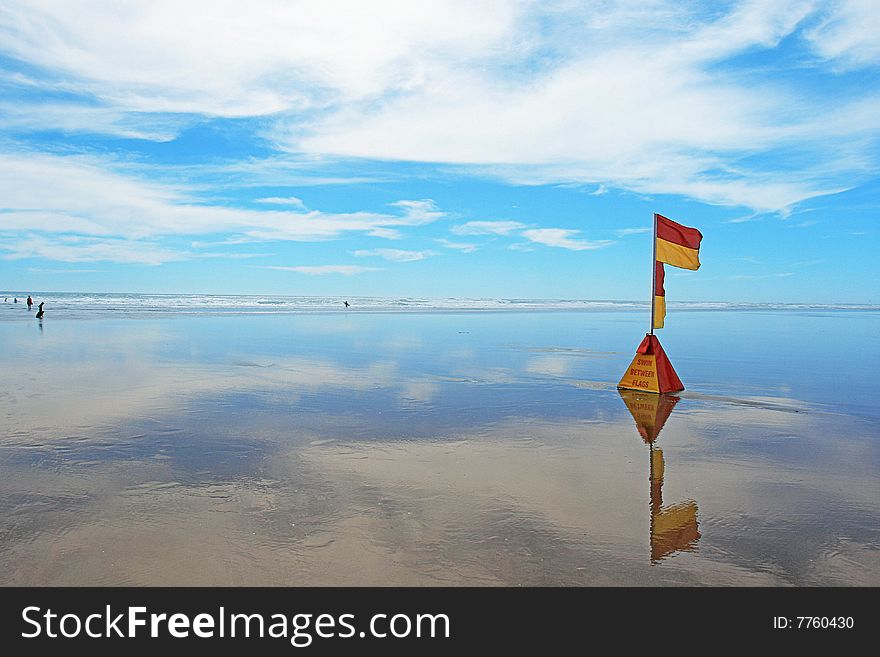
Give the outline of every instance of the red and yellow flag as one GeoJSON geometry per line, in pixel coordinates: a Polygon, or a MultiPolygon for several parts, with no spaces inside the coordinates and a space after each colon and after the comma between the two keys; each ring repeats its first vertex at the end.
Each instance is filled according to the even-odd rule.
{"type": "Polygon", "coordinates": [[[664,284],[665,272],[663,262],[655,260],[654,295],[654,313],[653,328],[658,329],[663,328],[666,311],[665,294],[664,284]]]}
{"type": "Polygon", "coordinates": [[[696,270],[700,268],[699,251],[702,235],[699,230],[681,225],[663,216],[658,214],[656,232],[656,260],[661,263],[666,263],[674,266],[691,270],[696,270]]]}
{"type": "Polygon", "coordinates": [[[659,329],[664,327],[666,308],[664,282],[665,275],[664,263],[685,269],[696,270],[700,268],[699,251],[702,235],[699,230],[682,225],[656,213],[655,260],[653,329],[659,329]]]}

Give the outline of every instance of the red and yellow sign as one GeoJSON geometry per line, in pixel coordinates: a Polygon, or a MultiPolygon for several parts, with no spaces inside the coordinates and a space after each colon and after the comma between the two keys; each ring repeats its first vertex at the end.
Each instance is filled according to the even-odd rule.
{"type": "Polygon", "coordinates": [[[648,392],[659,393],[660,391],[657,373],[656,357],[653,355],[645,355],[637,353],[623,377],[619,383],[618,388],[641,390],[648,392]]]}
{"type": "Polygon", "coordinates": [[[636,355],[622,378],[618,384],[617,388],[638,390],[646,392],[659,393],[675,392],[685,389],[674,370],[656,336],[648,333],[638,348],[636,355]]]}

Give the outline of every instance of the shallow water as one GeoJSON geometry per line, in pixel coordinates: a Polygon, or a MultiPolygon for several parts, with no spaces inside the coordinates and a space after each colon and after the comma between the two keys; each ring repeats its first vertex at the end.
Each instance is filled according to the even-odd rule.
{"type": "Polygon", "coordinates": [[[614,388],[644,333],[644,312],[330,313],[219,316],[171,313],[158,317],[78,319],[73,315],[49,315],[42,325],[23,314],[0,324],[3,365],[0,374],[0,584],[265,585],[880,585],[880,404],[876,402],[873,347],[880,332],[880,312],[827,310],[747,312],[671,311],[660,339],[687,388],[674,403],[656,407],[656,397],[622,395],[614,388]],[[658,435],[649,427],[668,414],[658,435]]]}

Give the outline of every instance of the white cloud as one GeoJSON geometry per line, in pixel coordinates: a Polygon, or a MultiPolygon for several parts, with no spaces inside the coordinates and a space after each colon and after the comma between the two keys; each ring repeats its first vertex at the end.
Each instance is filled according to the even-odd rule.
{"type": "MultiPolygon", "coordinates": [[[[266,0],[255,5],[226,1],[79,2],[7,0],[0,15],[1,52],[26,64],[28,73],[9,73],[5,82],[65,98],[48,101],[41,94],[0,105],[0,128],[81,130],[165,140],[196,117],[272,116],[264,135],[280,148],[301,154],[456,164],[468,172],[488,173],[518,184],[596,183],[595,195],[614,186],[645,193],[677,193],[712,203],[745,206],[757,211],[778,211],[809,198],[846,188],[877,168],[874,144],[880,129],[880,101],[870,84],[828,96],[816,93],[812,82],[828,72],[875,65],[880,57],[880,15],[873,0],[839,0],[829,3],[794,0],[758,0],[712,5],[667,1],[547,2],[488,0],[423,0],[416,9],[397,1],[296,3],[266,0]],[[774,48],[808,48],[797,67],[779,75],[774,48]],[[746,69],[728,60],[744,53],[766,53],[766,67],[746,69]]],[[[348,179],[299,172],[303,184],[327,184],[348,179]]],[[[244,163],[240,169],[257,178],[260,164],[244,163]]]]}
{"type": "Polygon", "coordinates": [[[40,274],[70,274],[93,273],[103,273],[104,270],[92,269],[60,269],[38,268],[28,268],[28,272],[40,274]]]}
{"type": "Polygon", "coordinates": [[[352,265],[319,265],[317,266],[262,266],[258,268],[274,270],[296,272],[311,275],[316,275],[339,274],[349,276],[371,271],[379,271],[380,269],[371,267],[367,267],[352,265]]]}
{"type": "Polygon", "coordinates": [[[781,272],[779,273],[774,273],[758,275],[751,275],[745,274],[729,276],[727,280],[738,280],[742,281],[749,280],[765,280],[771,278],[785,278],[796,275],[794,272],[781,272]]]}
{"type": "Polygon", "coordinates": [[[522,236],[533,242],[545,245],[573,250],[591,250],[601,248],[614,243],[610,240],[589,241],[576,238],[580,231],[568,229],[548,228],[530,229],[522,232],[522,236]]]}
{"type": "Polygon", "coordinates": [[[324,106],[328,103],[374,97],[390,89],[406,89],[420,84],[432,62],[479,57],[486,48],[503,48],[518,6],[507,2],[464,0],[422,0],[417,10],[395,0],[377,0],[367,3],[327,0],[316,4],[270,0],[247,4],[225,0],[156,0],[108,4],[99,0],[72,3],[47,0],[7,0],[0,17],[5,52],[64,78],[69,89],[92,95],[106,103],[132,111],[198,113],[217,116],[257,116],[324,106]]]}
{"type": "Polygon", "coordinates": [[[640,234],[650,232],[654,229],[651,227],[633,227],[631,228],[625,228],[616,230],[615,233],[618,237],[622,237],[635,234],[640,234]]]}
{"type": "Polygon", "coordinates": [[[165,248],[150,242],[135,240],[108,238],[92,238],[88,237],[28,235],[20,238],[7,238],[0,241],[0,251],[6,259],[34,258],[64,262],[90,262],[105,261],[123,263],[154,265],[187,259],[189,254],[165,248]]]}
{"type": "Polygon", "coordinates": [[[377,237],[384,239],[395,240],[402,238],[402,234],[399,230],[382,227],[378,227],[370,230],[366,233],[370,236],[377,237]]]}
{"type": "Polygon", "coordinates": [[[525,228],[525,224],[514,221],[471,221],[464,224],[453,226],[450,231],[458,235],[497,235],[508,236],[511,232],[525,228]]]}
{"type": "MultiPolygon", "coordinates": [[[[397,213],[356,212],[346,213],[326,213],[314,210],[304,211],[258,210],[201,204],[187,188],[148,182],[132,175],[116,172],[114,168],[125,168],[124,164],[95,158],[24,153],[0,153],[0,207],[3,231],[72,233],[95,237],[121,237],[138,240],[177,235],[234,234],[226,243],[266,240],[314,241],[332,239],[353,231],[382,236],[399,236],[398,228],[428,224],[444,216],[431,199],[403,200],[392,204],[397,213]]],[[[164,257],[170,258],[172,254],[163,250],[164,257]]]]}
{"type": "Polygon", "coordinates": [[[269,197],[256,199],[256,202],[266,204],[283,205],[287,205],[299,208],[305,208],[305,204],[301,198],[290,196],[292,197],[269,197]]]}
{"type": "MultiPolygon", "coordinates": [[[[450,71],[411,94],[401,94],[380,105],[332,112],[305,134],[301,131],[288,140],[293,149],[349,156],[455,163],[497,175],[515,183],[603,182],[645,193],[678,193],[712,203],[748,206],[762,211],[779,210],[808,198],[842,189],[849,181],[850,165],[826,167],[809,165],[837,152],[841,136],[815,129],[815,121],[844,125],[836,116],[850,113],[853,99],[840,99],[836,107],[817,102],[811,90],[799,95],[793,85],[784,87],[763,76],[742,78],[714,69],[719,61],[752,48],[774,48],[808,16],[812,5],[798,2],[746,2],[728,15],[712,21],[698,15],[671,25],[664,13],[671,5],[654,4],[662,30],[647,30],[645,34],[628,34],[625,28],[617,41],[603,39],[588,30],[581,38],[585,44],[540,73],[515,82],[479,67],[450,71]],[[812,153],[771,172],[743,165],[743,157],[789,148],[795,145],[812,153]]],[[[880,130],[876,112],[845,123],[843,138],[857,141],[880,130]]]]}
{"type": "Polygon", "coordinates": [[[436,254],[430,251],[411,251],[398,249],[380,248],[368,250],[357,250],[352,253],[357,257],[380,257],[390,261],[401,262],[419,261],[436,254]]]}
{"type": "Polygon", "coordinates": [[[438,209],[434,201],[430,199],[423,199],[421,200],[402,200],[391,204],[392,206],[401,208],[407,218],[407,225],[421,225],[434,222],[446,215],[438,209]]]}
{"type": "Polygon", "coordinates": [[[816,52],[823,57],[832,60],[847,68],[875,64],[880,60],[880,13],[876,0],[838,0],[829,4],[827,13],[820,24],[807,32],[807,36],[816,52]]]}
{"type": "Polygon", "coordinates": [[[135,114],[118,107],[83,105],[75,101],[57,102],[15,103],[8,101],[0,103],[0,127],[9,132],[16,131],[33,132],[52,128],[65,132],[86,131],[130,139],[140,139],[163,142],[172,140],[194,120],[178,115],[171,116],[139,113],[135,114]]]}
{"type": "Polygon", "coordinates": [[[479,246],[475,244],[471,243],[454,242],[449,240],[446,238],[437,238],[435,241],[445,247],[450,249],[459,250],[465,253],[471,253],[478,250],[479,246]]]}

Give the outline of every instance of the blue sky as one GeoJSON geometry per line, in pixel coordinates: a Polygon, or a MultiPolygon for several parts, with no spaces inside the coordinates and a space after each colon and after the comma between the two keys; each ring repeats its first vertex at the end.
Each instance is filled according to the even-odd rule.
{"type": "Polygon", "coordinates": [[[880,145],[880,16],[874,0],[722,2],[539,2],[465,1],[383,2],[63,2],[6,0],[0,13],[0,288],[11,291],[105,291],[375,296],[649,299],[651,217],[656,211],[704,232],[699,272],[667,269],[667,300],[880,303],[880,271],[877,267],[880,145]]]}

